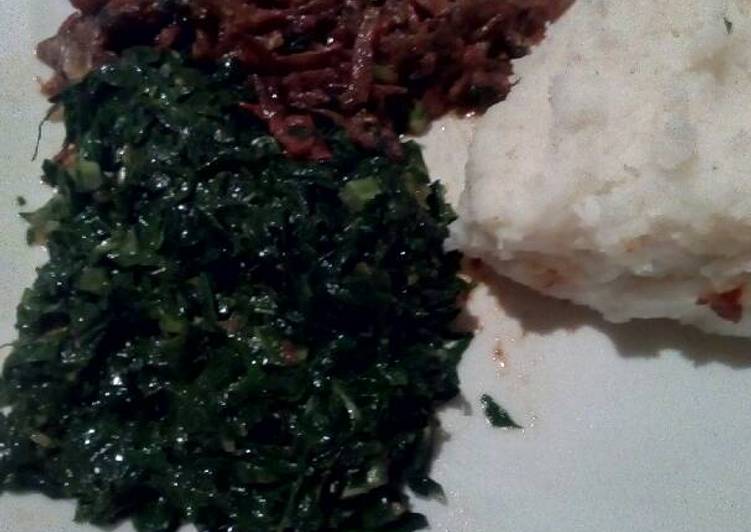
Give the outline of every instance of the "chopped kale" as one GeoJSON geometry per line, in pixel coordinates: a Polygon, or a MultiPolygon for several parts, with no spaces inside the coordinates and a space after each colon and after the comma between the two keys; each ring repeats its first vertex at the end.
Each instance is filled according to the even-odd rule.
{"type": "Polygon", "coordinates": [[[428,130],[430,123],[430,118],[422,104],[417,103],[409,114],[409,132],[414,135],[419,135],[424,133],[428,130]]]}
{"type": "Polygon", "coordinates": [[[486,394],[481,396],[481,403],[486,417],[488,421],[493,427],[502,428],[510,428],[521,429],[522,427],[514,421],[508,412],[496,402],[493,398],[486,394]]]}
{"type": "Polygon", "coordinates": [[[430,185],[417,145],[405,144],[406,160],[399,163],[356,147],[331,125],[322,124],[335,155],[323,164],[288,160],[260,120],[236,108],[236,102],[255,98],[229,63],[210,71],[187,65],[180,56],[141,49],[97,70],[57,98],[65,110],[68,148],[56,160],[44,163],[44,179],[57,193],[44,207],[27,215],[30,243],[46,243],[50,258],[18,306],[18,339],[4,366],[0,388],[0,406],[12,408],[0,417],[0,490],[38,490],[52,496],[78,499],[77,519],[104,525],[131,516],[140,531],[169,531],[188,521],[204,531],[350,531],[413,530],[426,526],[425,517],[410,512],[405,483],[422,495],[440,495],[440,488],[427,477],[436,425],[435,406],[458,394],[456,365],[469,339],[452,331],[457,298],[466,287],[457,277],[459,256],[442,250],[452,213],[437,185],[430,185]]]}

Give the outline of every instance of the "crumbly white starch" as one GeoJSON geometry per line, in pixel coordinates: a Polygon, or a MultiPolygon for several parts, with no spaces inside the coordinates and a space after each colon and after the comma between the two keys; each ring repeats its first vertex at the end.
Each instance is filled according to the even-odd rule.
{"type": "Polygon", "coordinates": [[[751,0],[578,0],[567,14],[551,28],[550,35],[532,55],[516,63],[520,82],[507,100],[491,109],[481,122],[470,150],[467,179],[452,240],[469,255],[483,258],[503,274],[547,294],[591,306],[613,321],[667,316],[721,334],[751,336],[751,309],[745,312],[751,297],[751,0]]]}

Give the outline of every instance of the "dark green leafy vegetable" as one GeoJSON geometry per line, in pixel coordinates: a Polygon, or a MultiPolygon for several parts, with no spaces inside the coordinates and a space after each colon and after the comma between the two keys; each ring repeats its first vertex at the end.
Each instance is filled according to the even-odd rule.
{"type": "Polygon", "coordinates": [[[733,22],[726,17],[723,17],[723,19],[726,29],[728,35],[732,34],[733,30],[733,22]]]}
{"type": "Polygon", "coordinates": [[[430,125],[430,118],[424,107],[421,103],[417,103],[410,112],[409,119],[409,131],[411,134],[418,135],[425,133],[430,125]]]}
{"type": "Polygon", "coordinates": [[[105,524],[132,516],[139,531],[172,531],[183,521],[207,531],[344,531],[415,530],[426,525],[424,517],[410,512],[404,484],[425,495],[440,495],[440,487],[427,477],[435,426],[434,407],[457,394],[456,366],[468,339],[450,329],[463,283],[456,277],[460,257],[441,249],[452,214],[437,185],[430,185],[416,144],[405,144],[406,160],[399,163],[355,147],[342,133],[323,124],[334,156],[325,164],[289,161],[259,120],[236,110],[236,102],[254,100],[230,63],[208,73],[186,65],[180,57],[136,49],[62,93],[69,150],[44,165],[45,180],[57,193],[47,205],[27,215],[31,243],[47,243],[50,258],[18,306],[18,340],[3,369],[0,399],[11,413],[0,416],[0,487],[7,490],[33,490],[78,500],[77,520],[105,524]]]}
{"type": "Polygon", "coordinates": [[[508,412],[496,402],[493,398],[486,394],[481,395],[481,404],[489,423],[493,426],[499,428],[512,428],[521,429],[522,427],[514,421],[508,412]]]}

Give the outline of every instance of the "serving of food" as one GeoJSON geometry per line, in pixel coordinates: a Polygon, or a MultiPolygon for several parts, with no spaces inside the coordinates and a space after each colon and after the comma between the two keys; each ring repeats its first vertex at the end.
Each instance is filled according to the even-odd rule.
{"type": "Polygon", "coordinates": [[[603,313],[607,319],[620,322],[638,318],[673,318],[719,334],[750,336],[751,315],[744,311],[751,293],[747,285],[751,271],[751,207],[747,200],[751,139],[743,103],[751,88],[751,29],[747,3],[701,0],[693,2],[579,2],[551,32],[550,38],[530,57],[517,63],[521,84],[504,105],[496,106],[480,124],[471,150],[457,239],[459,247],[487,260],[502,273],[539,291],[588,305],[603,313]],[[537,117],[529,119],[529,108],[537,109],[537,117]]]}
{"type": "Polygon", "coordinates": [[[179,530],[292,532],[446,530],[450,532],[636,530],[747,530],[751,429],[744,422],[751,353],[748,312],[749,249],[744,97],[748,89],[751,6],[744,0],[617,2],[610,0],[58,0],[47,9],[34,1],[0,5],[0,58],[21,73],[8,80],[0,121],[8,143],[9,200],[4,208],[2,334],[7,335],[0,388],[0,532],[115,527],[146,532],[179,530]],[[29,178],[40,163],[27,161],[36,144],[42,163],[42,187],[29,178]],[[40,75],[37,91],[28,90],[32,72],[40,75]],[[31,49],[53,74],[36,67],[31,49]]]}

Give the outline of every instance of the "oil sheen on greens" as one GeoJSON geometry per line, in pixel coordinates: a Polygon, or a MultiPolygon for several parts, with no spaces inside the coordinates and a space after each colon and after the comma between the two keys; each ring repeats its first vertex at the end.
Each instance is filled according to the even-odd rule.
{"type": "Polygon", "coordinates": [[[430,186],[417,145],[406,144],[407,159],[399,162],[355,148],[339,131],[326,130],[335,156],[327,163],[289,161],[259,121],[237,108],[237,101],[253,101],[231,63],[206,72],[185,64],[179,56],[132,49],[120,62],[103,67],[58,97],[65,110],[68,143],[78,149],[44,165],[45,181],[57,191],[50,203],[28,215],[30,242],[47,245],[50,258],[17,309],[19,338],[5,364],[1,386],[6,415],[0,415],[0,485],[5,491],[33,490],[78,500],[77,520],[104,524],[131,517],[141,531],[173,530],[185,522],[207,531],[325,531],[415,530],[426,525],[424,517],[410,512],[404,484],[421,494],[440,495],[440,488],[426,476],[435,429],[434,408],[457,393],[456,365],[467,339],[450,329],[463,283],[456,277],[459,257],[441,250],[452,215],[437,186],[430,186]]]}

